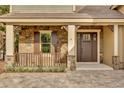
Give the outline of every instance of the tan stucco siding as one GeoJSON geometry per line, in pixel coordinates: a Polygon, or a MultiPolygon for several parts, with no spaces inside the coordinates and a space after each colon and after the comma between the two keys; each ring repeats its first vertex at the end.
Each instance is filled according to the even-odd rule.
{"type": "Polygon", "coordinates": [[[123,39],[122,37],[122,43],[123,47],[121,48],[123,48],[122,53],[123,51],[122,57],[123,57],[122,61],[124,62],[124,27],[123,25],[122,31],[122,35],[123,39]]]}
{"type": "Polygon", "coordinates": [[[100,63],[104,62],[103,61],[103,30],[101,30],[100,35],[100,63]]]}
{"type": "Polygon", "coordinates": [[[103,63],[108,64],[106,65],[112,66],[112,62],[113,50],[113,44],[114,46],[113,41],[113,37],[114,39],[113,34],[113,33],[109,27],[105,26],[104,28],[103,26],[103,63]]]}
{"type": "Polygon", "coordinates": [[[124,14],[124,6],[120,6],[118,9],[120,12],[124,14]]]}
{"type": "Polygon", "coordinates": [[[122,52],[123,52],[122,56],[123,54],[123,60],[122,60],[124,63],[124,27],[123,25],[122,31],[122,35],[123,39],[122,37],[122,43],[123,47],[121,48],[123,48],[122,52]]]}
{"type": "Polygon", "coordinates": [[[119,26],[119,57],[121,62],[124,62],[124,26],[119,26]]]}
{"type": "Polygon", "coordinates": [[[46,6],[42,5],[43,6],[37,5],[13,5],[12,8],[11,12],[18,13],[55,13],[53,12],[57,13],[61,13],[59,12],[64,13],[70,12],[68,13],[73,12],[73,6],[71,5],[64,5],[60,6],[56,5],[52,6],[53,5],[44,5],[46,6]]]}
{"type": "Polygon", "coordinates": [[[119,40],[118,45],[119,48],[118,49],[119,54],[118,52],[121,63],[123,60],[123,30],[122,32],[123,26],[119,26],[119,31],[118,36],[119,34],[118,40],[119,38],[118,42],[119,40]]]}

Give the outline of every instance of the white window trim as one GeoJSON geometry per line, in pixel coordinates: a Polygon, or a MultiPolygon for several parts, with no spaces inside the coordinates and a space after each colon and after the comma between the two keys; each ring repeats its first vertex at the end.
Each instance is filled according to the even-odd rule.
{"type": "MultiPolygon", "coordinates": [[[[51,35],[52,31],[53,30],[42,30],[38,31],[40,32],[40,53],[42,51],[41,46],[41,33],[50,33],[51,36],[52,34],[51,35]]],[[[51,54],[52,49],[51,51],[52,43],[52,35],[51,38],[50,45],[51,43],[50,48],[50,53],[48,54],[51,54]]],[[[49,53],[45,53],[43,54],[47,54],[49,53]]]]}
{"type": "MultiPolygon", "coordinates": [[[[97,32],[97,63],[101,64],[100,63],[100,35],[101,29],[79,29],[81,30],[77,30],[77,32],[97,32]]],[[[77,50],[76,48],[76,52],[77,54],[77,50]]],[[[92,63],[93,63],[93,62],[92,61],[92,63]]]]}

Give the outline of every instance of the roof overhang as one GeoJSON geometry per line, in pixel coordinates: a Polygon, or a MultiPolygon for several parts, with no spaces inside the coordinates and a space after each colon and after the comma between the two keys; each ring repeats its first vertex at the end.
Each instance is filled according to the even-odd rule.
{"type": "Polygon", "coordinates": [[[114,9],[118,8],[120,5],[113,5],[109,8],[113,10],[114,9]]]}
{"type": "Polygon", "coordinates": [[[27,24],[25,23],[32,24],[66,24],[64,25],[69,24],[76,24],[74,25],[79,24],[83,24],[87,23],[94,24],[98,24],[102,23],[109,24],[120,24],[124,25],[124,19],[0,19],[0,22],[7,24],[12,24],[16,25],[17,24],[27,24]]]}

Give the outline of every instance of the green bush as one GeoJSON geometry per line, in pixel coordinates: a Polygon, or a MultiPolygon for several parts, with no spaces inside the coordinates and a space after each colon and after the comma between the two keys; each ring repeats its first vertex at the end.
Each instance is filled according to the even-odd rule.
{"type": "Polygon", "coordinates": [[[65,72],[66,67],[65,66],[59,67],[17,67],[13,66],[9,66],[6,68],[6,72],[65,72]]]}

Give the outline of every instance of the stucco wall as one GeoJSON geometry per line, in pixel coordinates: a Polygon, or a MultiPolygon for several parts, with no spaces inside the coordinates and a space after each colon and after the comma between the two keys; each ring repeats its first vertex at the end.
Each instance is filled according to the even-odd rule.
{"type": "Polygon", "coordinates": [[[122,41],[122,50],[123,48],[122,53],[123,51],[122,57],[123,57],[122,61],[124,62],[124,26],[122,26],[122,38],[123,36],[122,41]]]}
{"type": "Polygon", "coordinates": [[[106,65],[112,66],[112,62],[113,50],[113,33],[109,27],[105,26],[104,28],[103,26],[103,63],[108,64],[106,65]]]}
{"type": "Polygon", "coordinates": [[[124,26],[119,26],[119,57],[121,62],[124,62],[124,26]]]}
{"type": "Polygon", "coordinates": [[[103,30],[101,30],[100,35],[100,63],[103,63],[103,30]]]}
{"type": "Polygon", "coordinates": [[[122,61],[124,62],[124,27],[123,25],[122,32],[122,38],[123,36],[122,41],[122,50],[123,48],[122,53],[123,51],[122,57],[123,57],[122,61]]]}
{"type": "Polygon", "coordinates": [[[124,14],[124,6],[120,6],[118,9],[120,12],[124,14]]]}

